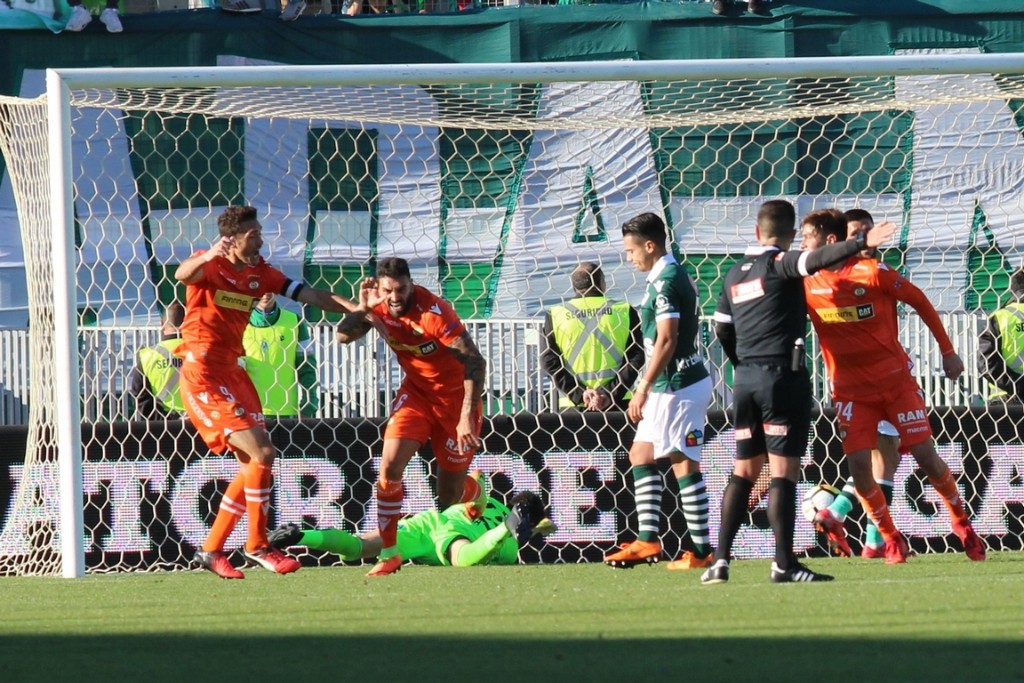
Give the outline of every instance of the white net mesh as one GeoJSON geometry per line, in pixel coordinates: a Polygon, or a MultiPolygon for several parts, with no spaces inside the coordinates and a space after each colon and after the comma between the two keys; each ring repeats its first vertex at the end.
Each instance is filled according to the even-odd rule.
{"type": "MultiPolygon", "coordinates": [[[[710,315],[721,277],[753,238],[754,215],[765,198],[787,197],[802,214],[817,207],[863,208],[903,226],[901,237],[883,256],[906,273],[939,308],[970,373],[958,384],[939,377],[938,351],[912,311],[903,318],[903,340],[917,363],[915,371],[933,407],[941,453],[954,469],[981,533],[993,547],[1021,547],[1024,453],[1012,424],[974,406],[988,391],[973,367],[976,337],[986,313],[1003,301],[1024,233],[1023,80],[1019,72],[915,74],[894,56],[892,74],[876,76],[759,77],[707,80],[581,80],[552,64],[549,79],[529,82],[356,85],[310,86],[268,69],[265,87],[92,88],[72,91],[72,158],[83,417],[86,564],[92,570],[183,567],[206,532],[233,462],[214,458],[180,420],[141,422],[127,383],[139,349],[157,342],[160,311],[181,295],[170,274],[186,255],[214,241],[216,216],[229,204],[251,204],[260,211],[267,259],[289,275],[348,296],[381,256],[408,258],[417,282],[453,301],[487,359],[485,449],[476,459],[500,495],[523,489],[541,490],[561,530],[547,544],[523,551],[524,559],[591,561],[636,531],[625,450],[633,433],[621,416],[553,414],[556,395],[540,367],[541,313],[571,295],[568,275],[579,260],[601,261],[612,297],[639,303],[643,278],[623,260],[618,230],[623,220],[646,210],[665,215],[675,249],[697,280],[705,315],[710,315]]],[[[281,455],[275,467],[274,520],[369,530],[377,518],[371,503],[382,421],[400,375],[387,349],[375,336],[348,347],[334,343],[331,318],[304,312],[316,367],[314,420],[281,420],[271,430],[281,455]]],[[[54,429],[51,257],[45,101],[4,99],[0,101],[0,143],[16,198],[31,305],[31,410],[25,461],[5,465],[11,493],[0,534],[0,572],[51,573],[60,569],[54,429]]],[[[957,549],[938,499],[907,460],[897,475],[894,517],[919,550],[957,549]]],[[[722,488],[732,465],[733,438],[725,416],[731,371],[707,334],[716,390],[704,459],[714,537],[722,488]]],[[[828,415],[818,422],[799,490],[846,476],[828,415]]],[[[763,501],[758,499],[735,547],[738,557],[766,556],[772,547],[763,501]]],[[[414,461],[406,475],[409,512],[432,507],[431,457],[414,461]]],[[[687,547],[685,525],[673,501],[666,499],[665,552],[687,547]]],[[[822,552],[812,527],[800,521],[796,545],[807,552],[822,552]]],[[[826,383],[816,370],[818,394],[828,410],[826,383]]]]}

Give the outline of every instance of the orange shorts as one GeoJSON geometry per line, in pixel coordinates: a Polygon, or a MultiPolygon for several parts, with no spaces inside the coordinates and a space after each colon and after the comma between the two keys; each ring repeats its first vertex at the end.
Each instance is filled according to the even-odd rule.
{"type": "MultiPolygon", "coordinates": [[[[457,449],[457,426],[461,417],[462,397],[455,400],[439,396],[427,397],[402,385],[398,391],[392,406],[392,412],[385,429],[384,438],[410,439],[425,443],[429,440],[439,466],[446,471],[463,471],[468,470],[476,449],[461,453],[457,449]]],[[[475,411],[474,434],[479,435],[482,424],[482,402],[475,411]]]]}
{"type": "Polygon", "coordinates": [[[216,453],[222,453],[229,448],[228,437],[231,433],[265,425],[262,407],[258,394],[249,376],[244,369],[237,365],[213,368],[193,362],[182,363],[180,374],[180,387],[183,403],[191,422],[210,449],[216,453]]]}
{"type": "Polygon", "coordinates": [[[932,433],[921,389],[912,377],[906,376],[899,384],[891,388],[878,391],[868,397],[861,396],[852,398],[836,394],[834,400],[840,432],[845,452],[850,453],[858,450],[875,448],[878,441],[878,421],[886,420],[895,425],[899,432],[901,452],[932,437],[932,433]]]}

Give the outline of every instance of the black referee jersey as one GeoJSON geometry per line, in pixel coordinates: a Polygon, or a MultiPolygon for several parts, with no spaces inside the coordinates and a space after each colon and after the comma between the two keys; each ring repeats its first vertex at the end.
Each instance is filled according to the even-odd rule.
{"type": "Polygon", "coordinates": [[[734,366],[746,363],[765,363],[789,365],[795,342],[806,335],[807,310],[802,279],[825,267],[844,261],[866,247],[863,238],[852,238],[814,251],[783,251],[774,246],[752,246],[725,276],[714,316],[716,335],[734,366]]]}

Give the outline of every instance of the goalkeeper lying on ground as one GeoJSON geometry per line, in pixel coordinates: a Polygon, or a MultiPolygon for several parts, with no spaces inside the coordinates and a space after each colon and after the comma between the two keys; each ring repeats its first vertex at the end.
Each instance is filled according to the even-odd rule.
{"type": "MultiPolygon", "coordinates": [[[[400,520],[397,535],[398,547],[402,558],[417,564],[440,566],[471,566],[479,564],[514,564],[518,562],[518,549],[534,535],[546,536],[555,531],[555,525],[547,518],[541,498],[531,492],[521,492],[511,499],[511,509],[489,496],[481,514],[478,503],[459,503],[442,511],[428,510],[400,520]]],[[[335,553],[347,560],[375,558],[383,545],[377,530],[360,537],[339,529],[304,530],[295,524],[285,524],[269,534],[270,543],[277,548],[300,546],[335,553]]]]}

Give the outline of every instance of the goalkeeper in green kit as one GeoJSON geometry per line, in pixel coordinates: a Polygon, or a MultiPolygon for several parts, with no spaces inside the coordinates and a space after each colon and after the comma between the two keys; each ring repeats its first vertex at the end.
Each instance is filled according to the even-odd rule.
{"type": "MultiPolygon", "coordinates": [[[[547,518],[542,501],[533,492],[522,492],[513,497],[508,508],[493,497],[486,496],[486,489],[477,501],[453,505],[442,511],[427,510],[401,520],[398,527],[397,539],[401,557],[414,563],[437,566],[471,566],[479,564],[517,564],[519,548],[535,535],[546,536],[556,531],[554,524],[547,518]]],[[[338,529],[304,530],[295,524],[286,524],[275,529],[269,536],[270,543],[277,548],[297,546],[334,553],[349,561],[376,557],[383,545],[377,531],[360,536],[338,529]]]]}

